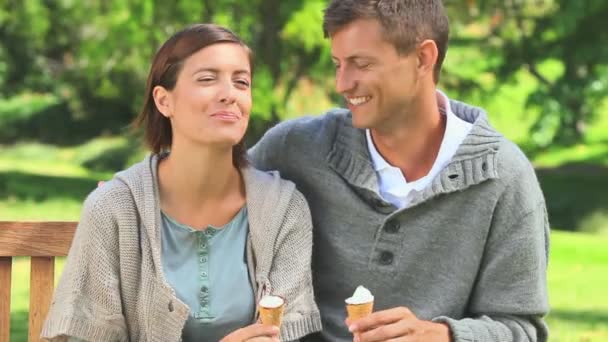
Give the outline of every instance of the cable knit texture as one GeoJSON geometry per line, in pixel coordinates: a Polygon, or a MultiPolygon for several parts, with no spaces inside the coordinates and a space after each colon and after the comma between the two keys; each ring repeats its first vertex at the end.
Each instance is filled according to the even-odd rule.
{"type": "Polygon", "coordinates": [[[370,158],[364,130],[352,127],[351,112],[341,109],[332,110],[325,115],[283,122],[270,130],[251,151],[252,160],[260,169],[279,170],[282,177],[293,181],[307,198],[313,215],[314,241],[313,265],[315,293],[323,321],[323,332],[312,341],[353,341],[345,323],[344,299],[350,297],[358,284],[368,287],[375,296],[375,311],[405,305],[420,318],[450,324],[454,342],[485,341],[492,342],[547,341],[547,328],[542,318],[548,311],[546,277],[549,231],[544,199],[532,166],[520,150],[490,126],[483,110],[452,100],[452,112],[474,125],[449,163],[428,186],[415,194],[408,208],[398,209],[380,196],[377,176],[370,158]]]}
{"type": "MultiPolygon", "coordinates": [[[[42,333],[43,338],[60,341],[67,335],[90,341],[179,341],[190,309],[178,299],[162,274],[161,253],[161,223],[157,176],[158,156],[152,155],[131,168],[116,175],[114,179],[91,193],[85,201],[80,221],[42,333]]],[[[277,172],[264,172],[248,167],[241,170],[246,188],[250,230],[247,243],[247,260],[257,299],[267,293],[283,296],[287,301],[280,339],[291,341],[321,329],[320,316],[314,300],[310,267],[312,240],[310,212],[305,200],[292,183],[281,179],[277,172]]]]}

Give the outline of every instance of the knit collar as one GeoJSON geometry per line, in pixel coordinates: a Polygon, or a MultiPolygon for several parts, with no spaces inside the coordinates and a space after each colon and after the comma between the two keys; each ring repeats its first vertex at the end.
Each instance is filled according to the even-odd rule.
{"type": "MultiPolygon", "coordinates": [[[[425,189],[412,199],[411,206],[421,203],[439,194],[459,191],[493,178],[498,178],[496,158],[502,136],[491,127],[483,110],[454,100],[450,100],[450,106],[454,114],[465,121],[472,123],[473,127],[456,152],[453,158],[425,189]]],[[[352,127],[352,112],[340,117],[336,133],[336,138],[331,149],[326,158],[331,168],[347,181],[361,197],[370,202],[380,211],[388,213],[397,210],[394,206],[383,200],[379,194],[378,180],[366,143],[365,130],[352,127]]]]}

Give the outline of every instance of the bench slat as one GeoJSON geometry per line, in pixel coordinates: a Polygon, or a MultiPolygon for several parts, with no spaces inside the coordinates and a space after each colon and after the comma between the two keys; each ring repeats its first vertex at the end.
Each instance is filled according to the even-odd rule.
{"type": "Polygon", "coordinates": [[[54,286],[54,257],[31,257],[31,264],[30,302],[29,321],[29,325],[28,342],[41,341],[40,336],[43,324],[48,312],[52,298],[54,286]]]}
{"type": "Polygon", "coordinates": [[[11,283],[12,257],[0,257],[0,342],[9,342],[10,334],[10,305],[11,283]]]}
{"type": "Polygon", "coordinates": [[[69,250],[73,236],[78,222],[14,222],[0,221],[0,257],[5,256],[38,256],[42,257],[55,256],[66,256],[69,250]]]}

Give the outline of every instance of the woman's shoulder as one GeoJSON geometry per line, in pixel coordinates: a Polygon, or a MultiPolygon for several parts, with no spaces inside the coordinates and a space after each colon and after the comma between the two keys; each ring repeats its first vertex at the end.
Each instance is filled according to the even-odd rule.
{"type": "Polygon", "coordinates": [[[90,193],[86,200],[85,205],[89,202],[92,204],[103,204],[101,205],[116,204],[121,205],[125,201],[131,202],[135,193],[141,192],[147,179],[152,180],[153,176],[151,171],[158,158],[154,155],[148,155],[141,161],[124,170],[117,172],[111,180],[104,182],[90,193]]]}
{"type": "Polygon", "coordinates": [[[121,181],[117,179],[112,179],[99,186],[88,195],[83,205],[80,221],[81,226],[91,226],[99,228],[105,225],[112,225],[121,214],[133,207],[132,197],[127,186],[121,181]]]}
{"type": "Polygon", "coordinates": [[[92,191],[87,197],[84,203],[83,210],[83,215],[88,212],[98,216],[102,214],[114,216],[135,206],[135,195],[144,187],[143,183],[146,175],[146,165],[150,163],[153,158],[149,156],[142,161],[133,165],[127,169],[117,172],[111,180],[104,182],[92,191]]]}

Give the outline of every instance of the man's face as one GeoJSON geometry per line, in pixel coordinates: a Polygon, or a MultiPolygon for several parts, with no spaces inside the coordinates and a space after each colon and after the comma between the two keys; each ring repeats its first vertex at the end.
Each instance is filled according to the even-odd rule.
{"type": "Polygon", "coordinates": [[[368,19],[358,19],[343,27],[331,36],[331,44],[332,58],[336,66],[336,90],[344,96],[348,107],[353,114],[353,126],[360,128],[369,128],[390,127],[393,123],[407,118],[420,87],[417,70],[418,60],[415,52],[405,55],[399,55],[395,47],[382,37],[382,28],[378,20],[368,19]]]}

